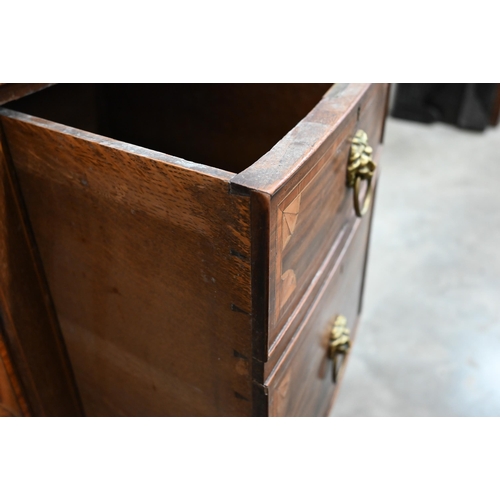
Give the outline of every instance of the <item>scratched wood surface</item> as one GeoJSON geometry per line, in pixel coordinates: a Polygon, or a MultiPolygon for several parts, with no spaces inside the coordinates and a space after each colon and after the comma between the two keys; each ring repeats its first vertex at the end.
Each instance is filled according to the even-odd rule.
{"type": "Polygon", "coordinates": [[[171,157],[4,109],[0,117],[19,178],[85,409],[86,415],[251,415],[251,335],[250,246],[248,198],[230,195],[226,173],[196,164],[173,165],[171,157]]]}
{"type": "Polygon", "coordinates": [[[370,213],[362,219],[358,219],[340,256],[330,273],[324,277],[324,285],[317,297],[314,305],[308,312],[300,328],[277,365],[266,381],[269,391],[269,416],[322,416],[327,414],[338,382],[334,385],[332,376],[333,362],[327,357],[329,335],[335,319],[337,315],[344,315],[348,321],[348,325],[354,335],[360,308],[360,301],[370,220],[370,213]]]}
{"type": "Polygon", "coordinates": [[[11,358],[4,360],[4,367],[11,366],[19,374],[20,384],[14,382],[14,386],[23,387],[23,394],[17,396],[26,400],[31,412],[39,416],[77,416],[82,414],[82,408],[44,274],[43,269],[31,229],[11,159],[8,144],[0,127],[0,312],[5,345],[5,354],[9,350],[11,358]]]}

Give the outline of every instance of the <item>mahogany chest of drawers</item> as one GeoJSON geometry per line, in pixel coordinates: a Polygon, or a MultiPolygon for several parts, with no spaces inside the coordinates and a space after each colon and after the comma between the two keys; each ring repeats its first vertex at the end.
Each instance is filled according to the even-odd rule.
{"type": "Polygon", "coordinates": [[[1,176],[0,229],[0,415],[167,416],[321,416],[329,413],[359,319],[372,211],[388,96],[387,84],[111,85],[69,85],[0,89],[1,176]]]}

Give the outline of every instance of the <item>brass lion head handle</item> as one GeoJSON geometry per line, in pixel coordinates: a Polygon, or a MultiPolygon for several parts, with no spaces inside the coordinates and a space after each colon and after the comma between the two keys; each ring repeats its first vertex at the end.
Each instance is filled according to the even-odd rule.
{"type": "Polygon", "coordinates": [[[335,320],[330,335],[328,356],[333,362],[333,382],[336,384],[341,362],[349,350],[351,343],[349,335],[350,335],[350,331],[347,327],[347,318],[339,314],[335,320]]]}
{"type": "Polygon", "coordinates": [[[358,130],[352,140],[348,167],[347,170],[347,186],[354,188],[354,206],[357,217],[362,217],[367,211],[370,205],[373,194],[372,178],[376,169],[376,165],[372,158],[373,149],[368,144],[368,135],[362,130],[358,130]],[[359,196],[361,180],[368,183],[365,197],[363,203],[360,204],[359,196]]]}

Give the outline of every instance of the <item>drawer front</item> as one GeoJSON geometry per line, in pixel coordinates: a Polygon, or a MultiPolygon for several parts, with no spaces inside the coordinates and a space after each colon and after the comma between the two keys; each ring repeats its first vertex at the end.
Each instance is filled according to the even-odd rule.
{"type": "Polygon", "coordinates": [[[274,199],[274,208],[271,212],[271,224],[269,293],[270,297],[268,346],[270,356],[280,341],[287,342],[294,330],[292,322],[298,320],[307,307],[307,300],[315,295],[309,290],[315,283],[319,269],[330,254],[340,251],[357,218],[354,210],[353,189],[346,186],[346,176],[352,140],[358,129],[366,131],[375,161],[378,159],[384,124],[387,86],[372,86],[352,104],[352,109],[338,125],[332,135],[325,139],[325,144],[317,146],[325,151],[313,162],[306,162],[292,179],[281,190],[274,199]]]}
{"type": "Polygon", "coordinates": [[[341,315],[346,318],[351,340],[356,328],[360,307],[370,222],[368,213],[365,218],[356,222],[341,253],[340,258],[326,279],[316,301],[310,309],[288,347],[266,382],[269,389],[269,416],[324,416],[328,413],[345,364],[345,358],[337,357],[340,368],[334,384],[333,374],[334,364],[329,355],[329,342],[332,328],[336,319],[341,315]]]}

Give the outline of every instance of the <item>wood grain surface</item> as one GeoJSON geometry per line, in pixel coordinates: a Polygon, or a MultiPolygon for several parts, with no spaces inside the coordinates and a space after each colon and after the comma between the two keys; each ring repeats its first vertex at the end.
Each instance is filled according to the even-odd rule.
{"type": "MultiPolygon", "coordinates": [[[[0,310],[6,353],[8,348],[14,368],[19,375],[24,394],[32,414],[39,416],[82,416],[82,408],[64,343],[61,334],[42,266],[11,159],[9,148],[0,124],[0,310]]],[[[4,368],[9,366],[4,358],[4,368]]]]}
{"type": "Polygon", "coordinates": [[[0,116],[23,192],[87,415],[250,415],[252,411],[251,350],[250,216],[248,198],[230,195],[228,179],[216,169],[187,163],[173,164],[168,156],[10,111],[3,110],[0,116]]]}

